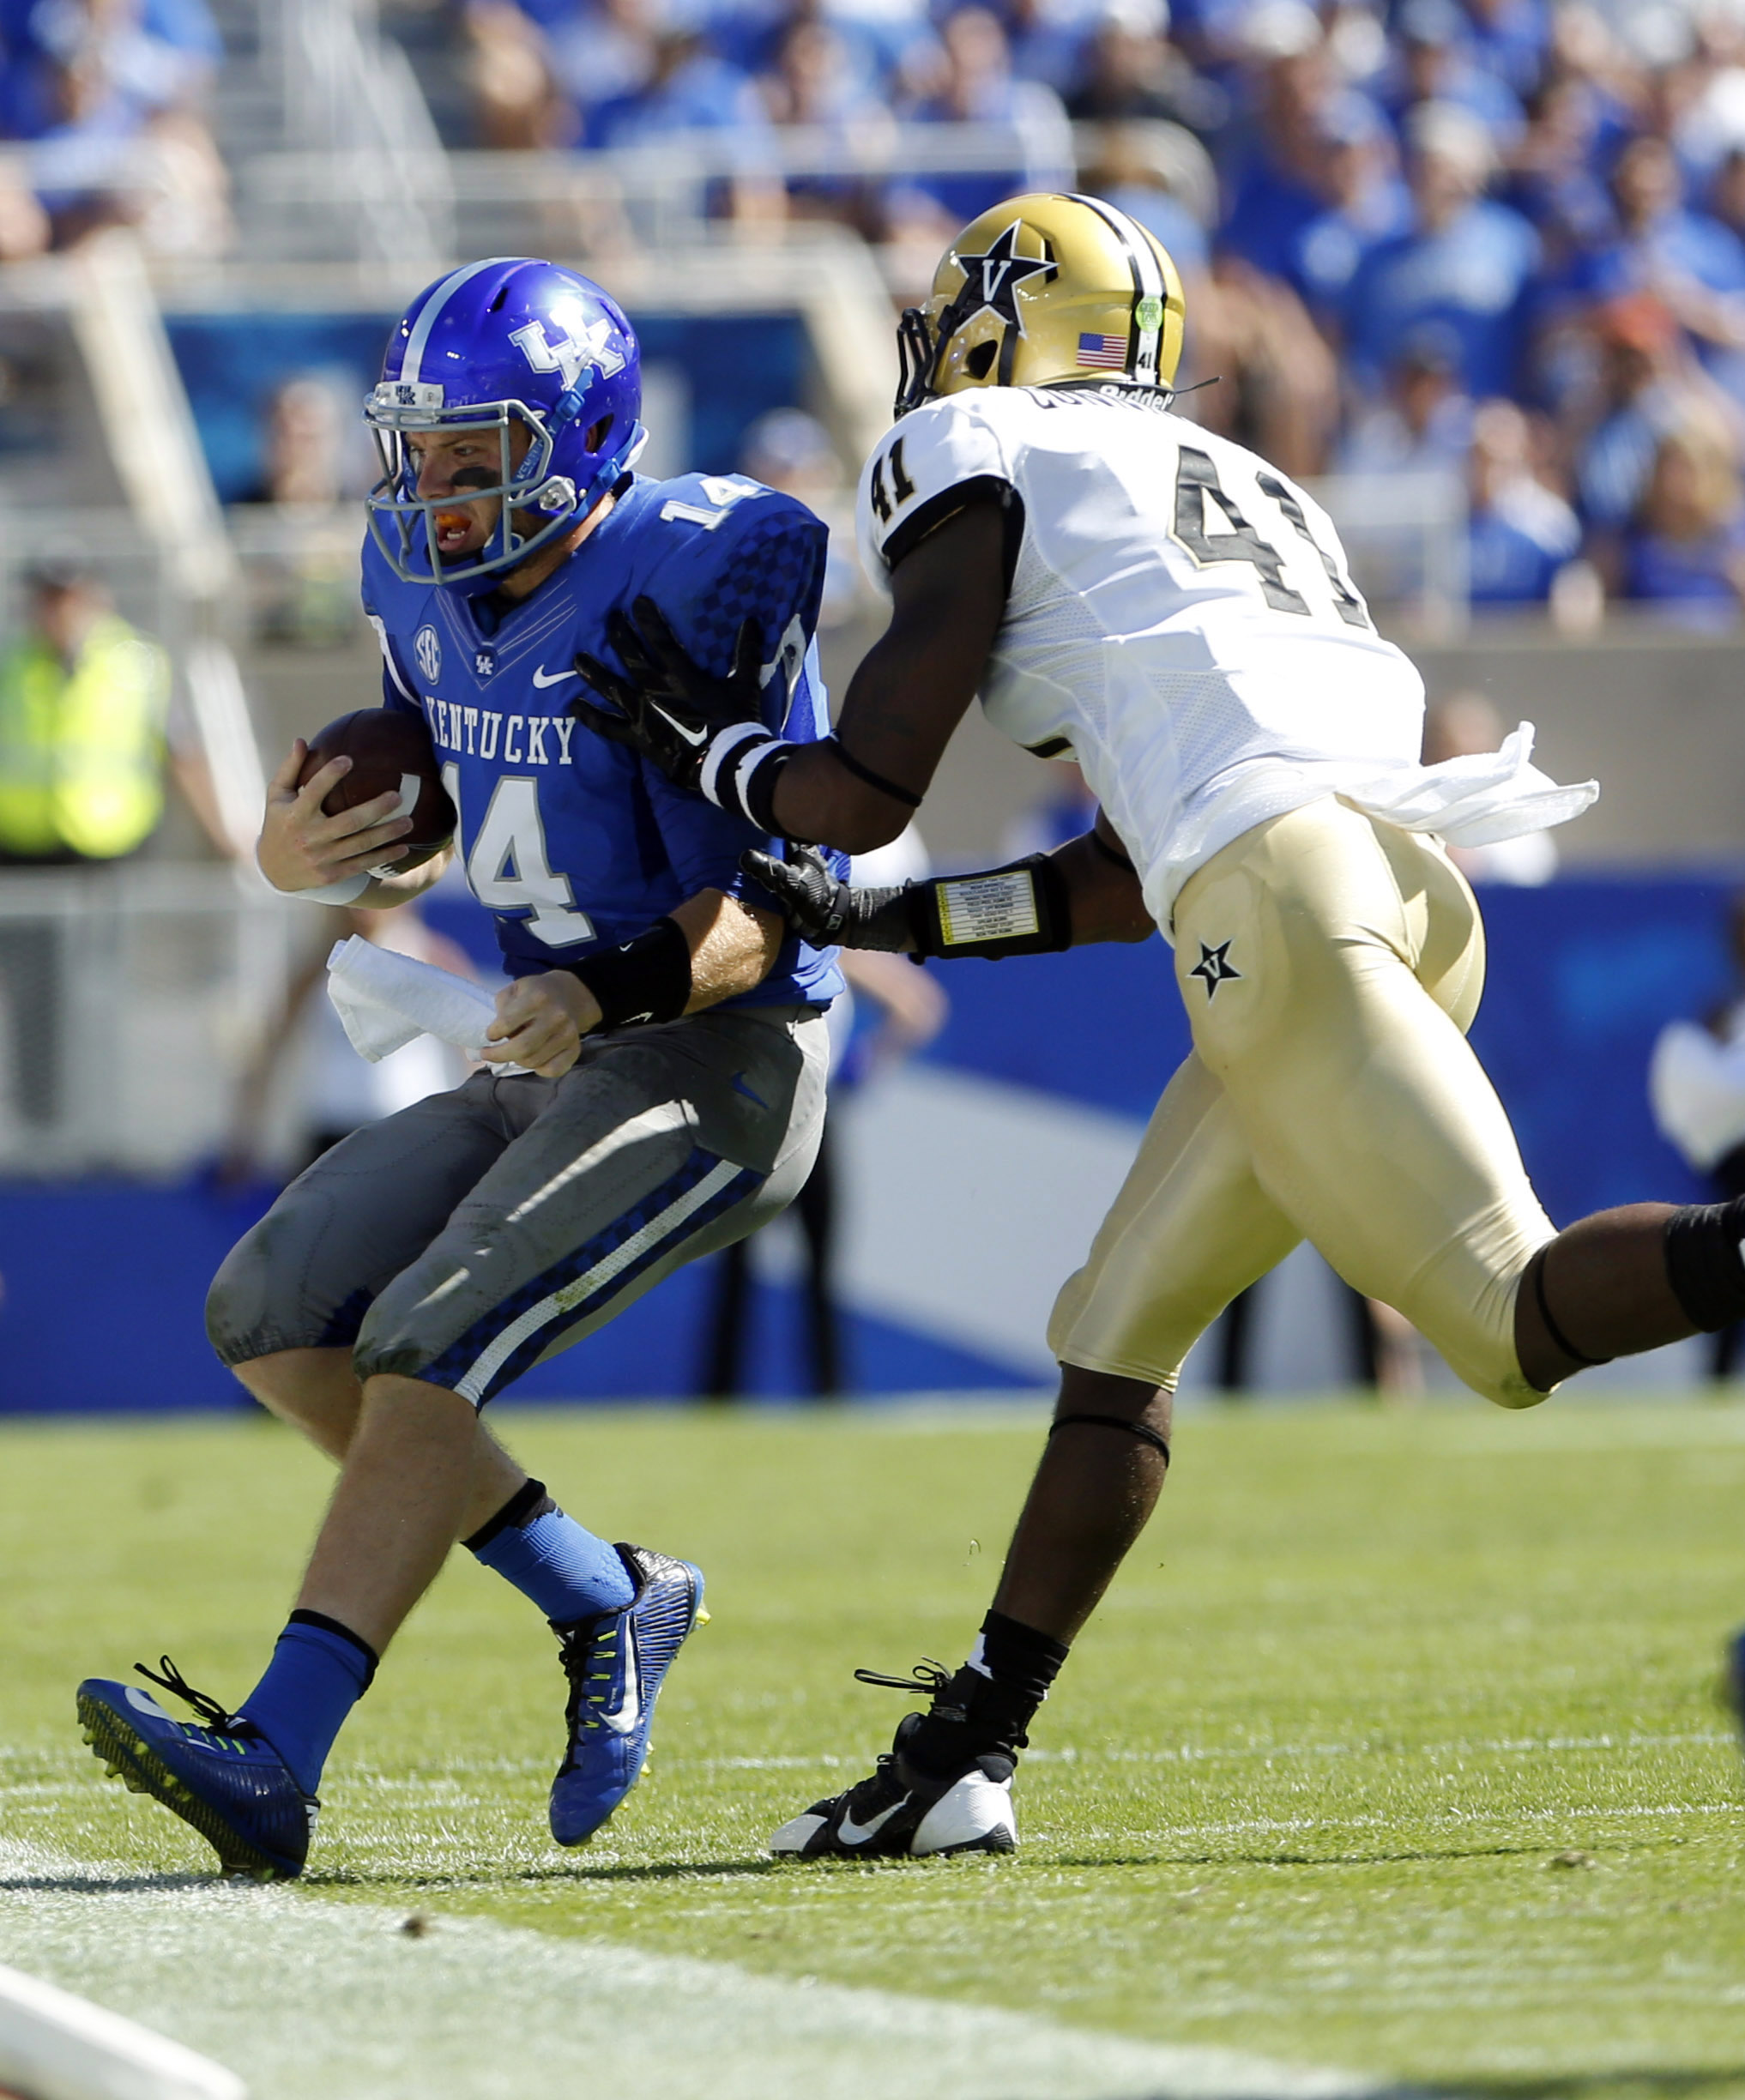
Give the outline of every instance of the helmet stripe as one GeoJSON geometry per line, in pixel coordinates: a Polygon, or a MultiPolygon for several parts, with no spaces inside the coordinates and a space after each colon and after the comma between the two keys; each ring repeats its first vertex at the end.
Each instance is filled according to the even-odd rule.
{"type": "Polygon", "coordinates": [[[1161,335],[1167,306],[1167,287],[1152,244],[1130,215],[1096,198],[1081,195],[1074,199],[1096,212],[1123,244],[1132,275],[1135,299],[1129,358],[1132,376],[1144,384],[1158,385],[1161,335]],[[1140,306],[1149,300],[1158,316],[1155,325],[1142,325],[1139,317],[1140,306]]]}
{"type": "Polygon", "coordinates": [[[402,380],[417,383],[421,377],[421,359],[436,323],[455,293],[470,280],[486,270],[521,260],[514,257],[491,257],[456,269],[435,287],[412,326],[400,376],[402,380]]]}

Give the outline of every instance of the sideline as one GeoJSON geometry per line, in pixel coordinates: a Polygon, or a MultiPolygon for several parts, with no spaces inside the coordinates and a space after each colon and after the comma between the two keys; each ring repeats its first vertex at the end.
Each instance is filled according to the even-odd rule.
{"type": "Polygon", "coordinates": [[[469,1918],[438,1916],[408,1933],[404,1912],[325,1901],[285,1888],[142,1874],[0,1837],[0,1958],[142,2021],[239,2072],[257,2100],[524,2100],[532,2080],[564,2080],[549,2090],[635,2092],[653,2100],[1380,2100],[1391,2088],[1352,2074],[1291,2067],[1223,2049],[1167,2048],[1064,2026],[1035,2017],[838,1985],[758,1976],[729,1964],[661,1956],[469,1918]]]}

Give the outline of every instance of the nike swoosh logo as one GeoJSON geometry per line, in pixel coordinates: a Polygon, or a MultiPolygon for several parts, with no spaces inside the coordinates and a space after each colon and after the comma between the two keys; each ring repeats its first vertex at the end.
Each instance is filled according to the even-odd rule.
{"type": "Polygon", "coordinates": [[[908,1803],[909,1796],[906,1793],[900,1801],[875,1815],[864,1825],[856,1824],[851,1814],[845,1813],[838,1827],[838,1836],[843,1843],[852,1845],[865,1843],[878,1834],[886,1822],[908,1803]]]}
{"type": "Polygon", "coordinates": [[[576,669],[547,675],[541,667],[538,667],[533,674],[532,682],[536,688],[544,689],[571,679],[579,677],[580,673],[576,669]]]}
{"type": "Polygon", "coordinates": [[[619,1705],[613,1710],[602,1711],[601,1720],[607,1728],[623,1735],[633,1731],[640,1718],[639,1658],[634,1621],[625,1620],[625,1665],[624,1687],[619,1705]]]}
{"type": "Polygon", "coordinates": [[[655,708],[652,710],[658,714],[684,741],[694,747],[703,745],[708,739],[709,733],[707,728],[691,731],[662,709],[655,708]]]}

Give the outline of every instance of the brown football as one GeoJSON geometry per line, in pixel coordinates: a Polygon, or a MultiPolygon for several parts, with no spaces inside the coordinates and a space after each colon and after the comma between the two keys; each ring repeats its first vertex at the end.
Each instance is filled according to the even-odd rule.
{"type": "Polygon", "coordinates": [[[422,719],[392,709],[377,708],[357,710],[337,718],[311,737],[299,782],[305,785],[323,764],[341,754],[353,759],[352,768],[325,798],[323,807],[329,816],[397,788],[403,797],[402,814],[413,818],[413,829],[403,840],[408,854],[392,865],[402,870],[416,865],[452,839],[457,823],[456,811],[443,783],[432,740],[422,719]]]}

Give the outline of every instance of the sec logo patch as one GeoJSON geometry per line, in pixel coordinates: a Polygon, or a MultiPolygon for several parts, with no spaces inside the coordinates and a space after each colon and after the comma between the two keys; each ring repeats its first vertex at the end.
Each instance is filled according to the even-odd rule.
{"type": "Polygon", "coordinates": [[[434,628],[427,625],[418,631],[414,642],[414,651],[420,669],[426,683],[434,684],[441,673],[442,653],[438,638],[434,628]]]}

